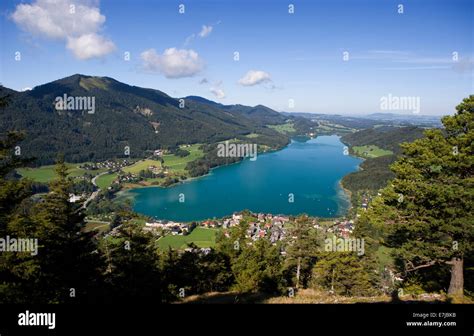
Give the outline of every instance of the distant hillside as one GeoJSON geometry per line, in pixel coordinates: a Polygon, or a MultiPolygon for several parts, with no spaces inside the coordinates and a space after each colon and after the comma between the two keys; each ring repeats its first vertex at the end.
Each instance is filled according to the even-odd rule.
{"type": "Polygon", "coordinates": [[[315,121],[315,122],[322,121],[328,122],[350,128],[357,129],[364,129],[373,127],[381,123],[379,121],[373,120],[366,118],[360,117],[346,116],[340,115],[320,114],[314,113],[292,112],[282,112],[286,116],[296,116],[315,121]]]}
{"type": "Polygon", "coordinates": [[[369,114],[363,117],[370,119],[385,122],[389,121],[395,124],[409,124],[428,127],[438,127],[442,126],[441,120],[441,116],[436,116],[413,114],[402,114],[388,113],[375,113],[369,114]]]}
{"type": "Polygon", "coordinates": [[[342,185],[352,192],[352,200],[353,204],[360,203],[362,193],[373,193],[379,189],[387,185],[388,181],[394,177],[394,175],[389,167],[397,158],[401,153],[400,144],[404,142],[411,142],[423,136],[424,129],[417,127],[379,127],[359,131],[352,134],[344,135],[341,140],[346,144],[350,146],[356,146],[375,145],[384,149],[390,150],[395,154],[366,159],[360,166],[360,170],[346,175],[342,180],[342,185]]]}
{"type": "Polygon", "coordinates": [[[368,159],[361,163],[359,171],[348,174],[343,179],[343,185],[353,192],[361,190],[377,190],[386,186],[387,182],[395,176],[388,167],[396,161],[396,155],[388,155],[375,158],[368,159]]]}
{"type": "Polygon", "coordinates": [[[286,116],[267,107],[262,105],[258,105],[254,107],[247,106],[238,104],[234,105],[224,105],[201,97],[195,96],[189,96],[185,98],[186,100],[204,104],[208,106],[213,106],[225,111],[229,112],[235,116],[243,116],[249,118],[254,121],[258,121],[258,123],[263,125],[268,124],[279,124],[284,123],[287,118],[286,116]]]}
{"type": "Polygon", "coordinates": [[[342,140],[343,142],[351,146],[375,145],[381,148],[393,151],[395,154],[399,154],[401,150],[399,144],[405,142],[411,142],[423,136],[424,128],[413,127],[381,127],[362,130],[351,134],[343,135],[342,140]]]}
{"type": "MultiPolygon", "coordinates": [[[[279,113],[261,105],[254,107],[239,105],[226,106],[198,97],[184,97],[184,106],[180,106],[180,99],[171,97],[158,90],[142,88],[125,84],[108,77],[94,77],[77,74],[36,87],[32,91],[18,92],[0,86],[0,97],[9,96],[9,105],[0,110],[0,132],[4,133],[11,130],[25,131],[27,136],[21,146],[23,155],[37,158],[37,164],[52,163],[59,153],[64,153],[67,161],[75,162],[92,161],[124,156],[124,146],[130,146],[130,157],[141,157],[158,148],[169,148],[186,143],[211,143],[231,138],[242,137],[249,134],[259,134],[265,143],[279,148],[289,141],[288,136],[277,132],[265,125],[284,123],[287,118],[279,113]],[[70,97],[95,97],[95,114],[74,110],[63,111],[55,109],[55,98],[66,95],[70,97]]],[[[303,119],[294,116],[292,120],[303,119]]],[[[254,141],[258,143],[260,138],[256,137],[254,141]]],[[[306,127],[301,127],[302,133],[306,127]]]]}
{"type": "Polygon", "coordinates": [[[337,115],[313,113],[293,112],[290,113],[286,112],[282,112],[286,116],[297,116],[317,121],[325,121],[351,128],[358,129],[362,129],[371,128],[375,126],[409,126],[432,127],[441,127],[441,116],[436,116],[418,115],[412,114],[408,115],[404,114],[384,113],[374,113],[366,115],[351,116],[347,115],[337,115]]]}

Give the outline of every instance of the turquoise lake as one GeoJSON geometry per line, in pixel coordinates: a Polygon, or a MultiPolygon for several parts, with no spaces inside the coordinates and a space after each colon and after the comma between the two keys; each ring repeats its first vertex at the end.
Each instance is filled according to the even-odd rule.
{"type": "Polygon", "coordinates": [[[332,217],[346,213],[349,206],[348,198],[340,187],[339,182],[343,176],[358,169],[361,159],[344,154],[344,146],[337,136],[321,136],[304,142],[293,140],[288,146],[279,151],[259,155],[256,161],[245,160],[240,163],[213,169],[209,175],[195,179],[167,188],[156,187],[140,188],[127,191],[134,197],[134,211],[158,218],[177,221],[188,221],[222,217],[246,209],[256,212],[293,215],[304,213],[314,216],[325,217],[332,217]],[[180,194],[184,194],[184,202],[180,202],[180,194]],[[293,193],[293,203],[290,199],[293,193]]]}

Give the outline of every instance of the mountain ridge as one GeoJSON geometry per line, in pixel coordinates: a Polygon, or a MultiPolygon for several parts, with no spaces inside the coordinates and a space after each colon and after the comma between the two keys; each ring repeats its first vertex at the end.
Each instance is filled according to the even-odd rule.
{"type": "MultiPolygon", "coordinates": [[[[249,134],[259,134],[258,138],[251,140],[278,147],[284,146],[289,140],[288,136],[269,128],[266,124],[282,124],[289,118],[265,106],[224,105],[196,96],[185,97],[183,106],[179,98],[174,98],[159,90],[138,87],[120,82],[110,77],[104,77],[76,74],[37,86],[31,90],[19,92],[0,86],[0,97],[8,96],[9,104],[0,111],[0,132],[17,131],[26,131],[26,138],[21,145],[23,153],[28,156],[37,158],[38,164],[53,163],[59,153],[63,153],[68,161],[75,162],[93,161],[124,156],[124,147],[130,147],[130,157],[142,157],[159,148],[173,148],[181,144],[202,143],[213,143],[228,139],[243,137],[249,134]],[[55,100],[64,97],[94,97],[95,113],[73,110],[58,111],[55,100]]],[[[302,125],[310,125],[306,121],[302,125]]]]}

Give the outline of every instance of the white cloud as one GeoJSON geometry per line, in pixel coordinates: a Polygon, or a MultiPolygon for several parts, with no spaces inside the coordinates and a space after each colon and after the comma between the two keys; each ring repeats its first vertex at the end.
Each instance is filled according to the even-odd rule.
{"type": "Polygon", "coordinates": [[[115,50],[115,45],[110,41],[99,35],[95,34],[87,34],[81,36],[77,38],[68,38],[67,48],[72,51],[76,58],[83,60],[96,57],[101,57],[106,55],[110,53],[115,50]]]}
{"type": "Polygon", "coordinates": [[[184,43],[184,45],[185,47],[189,45],[194,39],[195,38],[195,34],[191,34],[191,35],[187,37],[184,43]]]}
{"type": "Polygon", "coordinates": [[[22,92],[28,91],[31,91],[33,89],[30,87],[26,87],[20,90],[22,92]]]}
{"type": "Polygon", "coordinates": [[[213,28],[212,26],[203,25],[201,30],[199,34],[200,37],[203,38],[207,37],[211,32],[212,32],[213,28]]]}
{"type": "MultiPolygon", "coordinates": [[[[202,25],[202,28],[200,32],[196,34],[194,33],[188,36],[185,40],[183,46],[186,47],[193,42],[196,37],[199,36],[200,38],[204,38],[210,35],[210,34],[213,30],[213,26],[211,25],[202,25]]],[[[218,24],[221,22],[219,21],[217,24],[218,24]]]]}
{"type": "Polygon", "coordinates": [[[225,98],[225,94],[223,90],[219,88],[210,88],[210,92],[213,93],[216,98],[221,99],[225,98]]]}
{"type": "Polygon", "coordinates": [[[244,86],[252,86],[263,83],[271,81],[271,75],[266,72],[258,70],[259,71],[253,70],[251,70],[246,73],[244,77],[243,77],[237,82],[240,84],[244,86]]]}
{"type": "Polygon", "coordinates": [[[100,57],[111,52],[115,49],[113,42],[98,34],[106,20],[105,16],[101,14],[99,8],[89,5],[90,1],[82,0],[70,1],[72,0],[37,0],[30,4],[19,4],[11,16],[12,20],[23,30],[35,36],[66,41],[68,49],[72,50],[74,55],[80,59],[86,59],[94,57],[100,57]],[[87,50],[80,50],[77,48],[83,48],[87,50]]]}
{"type": "Polygon", "coordinates": [[[143,62],[143,67],[149,71],[155,71],[163,73],[168,78],[174,78],[191,77],[199,73],[204,68],[204,62],[194,50],[170,48],[165,50],[162,55],[158,54],[155,49],[149,49],[141,53],[141,58],[143,62]]]}

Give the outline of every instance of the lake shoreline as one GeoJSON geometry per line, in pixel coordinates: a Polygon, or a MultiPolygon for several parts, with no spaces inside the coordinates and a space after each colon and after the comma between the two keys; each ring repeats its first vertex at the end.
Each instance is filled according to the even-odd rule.
{"type": "Polygon", "coordinates": [[[185,180],[168,188],[160,187],[151,190],[147,187],[128,189],[117,194],[122,201],[124,197],[132,198],[134,211],[159,219],[189,222],[222,217],[246,209],[253,212],[278,213],[293,216],[305,213],[311,216],[323,218],[345,217],[352,208],[350,191],[343,187],[341,180],[347,174],[358,170],[361,159],[350,155],[343,155],[344,144],[340,141],[340,136],[319,136],[308,141],[293,140],[281,150],[268,151],[263,154],[276,153],[274,158],[269,158],[262,154],[262,161],[257,160],[257,167],[244,160],[238,162],[242,168],[234,168],[234,163],[213,168],[209,174],[185,180]],[[294,202],[286,198],[294,194],[294,202]]]}
{"type": "MultiPolygon", "coordinates": [[[[217,166],[210,168],[208,173],[201,175],[187,178],[187,179],[176,182],[167,186],[155,185],[143,185],[137,184],[133,186],[122,187],[121,191],[127,191],[136,189],[151,188],[156,188],[154,187],[165,189],[171,188],[183,184],[190,182],[212,175],[214,170],[225,167],[234,166],[232,165],[240,164],[247,160],[250,160],[250,158],[243,158],[242,160],[235,162],[217,166]]],[[[256,156],[258,161],[258,156],[262,156],[268,154],[274,153],[283,150],[291,144],[291,140],[288,144],[280,148],[266,151],[261,153],[256,156]]]]}

